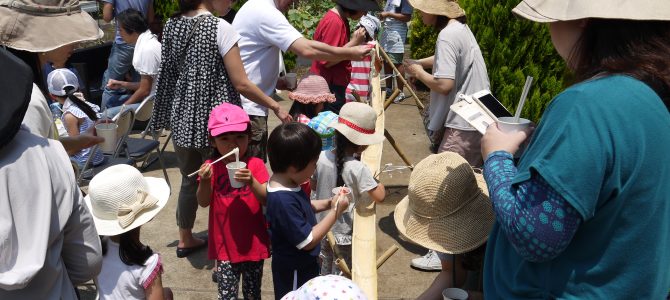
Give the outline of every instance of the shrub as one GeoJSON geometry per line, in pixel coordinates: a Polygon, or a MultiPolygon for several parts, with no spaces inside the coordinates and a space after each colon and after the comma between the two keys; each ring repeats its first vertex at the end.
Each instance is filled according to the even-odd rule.
{"type": "MultiPolygon", "coordinates": [[[[290,24],[294,26],[305,38],[310,39],[312,38],[319,21],[329,8],[334,7],[334,2],[327,0],[326,1],[320,0],[307,0],[305,1],[301,1],[287,12],[288,14],[287,18],[290,24]]],[[[297,56],[290,52],[284,53],[284,63],[287,71],[294,70],[296,66],[296,62],[297,56]]]]}
{"type": "MultiPolygon", "coordinates": [[[[467,13],[468,23],[476,37],[483,54],[486,64],[493,94],[513,113],[516,107],[527,75],[534,77],[533,87],[521,115],[536,122],[540,119],[542,113],[552,98],[562,90],[566,71],[564,62],[555,51],[546,26],[515,17],[510,10],[517,4],[519,0],[464,0],[460,2],[467,13]]],[[[433,55],[436,36],[434,31],[421,24],[421,19],[417,11],[412,21],[412,32],[410,38],[412,57],[417,58],[433,55]]]]}

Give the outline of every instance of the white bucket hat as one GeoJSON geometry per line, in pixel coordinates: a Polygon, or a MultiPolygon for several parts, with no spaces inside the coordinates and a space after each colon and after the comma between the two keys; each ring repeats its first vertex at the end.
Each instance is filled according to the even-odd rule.
{"type": "Polygon", "coordinates": [[[375,132],[377,116],[373,108],[366,104],[357,102],[349,102],[342,107],[337,121],[333,121],[329,126],[335,129],[342,134],[353,143],[357,145],[371,145],[381,143],[384,139],[383,133],[375,132]]]}
{"type": "Polygon", "coordinates": [[[666,0],[583,0],[522,0],[513,10],[514,13],[526,19],[537,22],[550,22],[574,20],[588,18],[617,19],[640,20],[670,20],[670,1],[666,0]]]}
{"type": "Polygon", "coordinates": [[[116,165],[107,168],[95,176],[89,183],[89,193],[85,198],[85,202],[88,208],[92,213],[96,229],[99,235],[112,236],[118,235],[138,227],[150,221],[167,203],[170,193],[170,189],[165,180],[161,178],[145,177],[134,167],[127,165],[116,165]]]}

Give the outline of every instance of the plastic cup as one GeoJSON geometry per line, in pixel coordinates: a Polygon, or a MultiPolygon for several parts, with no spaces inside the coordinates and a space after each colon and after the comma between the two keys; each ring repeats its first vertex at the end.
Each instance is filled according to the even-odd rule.
{"type": "Polygon", "coordinates": [[[468,298],[468,294],[465,290],[457,288],[448,288],[444,290],[443,289],[442,295],[444,300],[467,300],[468,298]]]}
{"type": "Polygon", "coordinates": [[[226,163],[226,167],[228,172],[231,187],[236,188],[240,188],[244,186],[244,183],[238,181],[234,179],[235,172],[241,169],[246,168],[246,163],[244,162],[232,162],[227,164],[226,163]]]}
{"type": "Polygon", "coordinates": [[[499,117],[498,120],[498,126],[500,130],[507,133],[511,133],[525,130],[525,129],[529,128],[531,123],[530,120],[523,118],[519,118],[517,123],[514,117],[499,117]]]}
{"type": "Polygon", "coordinates": [[[332,189],[332,193],[335,195],[338,195],[340,192],[340,190],[344,190],[343,191],[345,195],[349,195],[351,192],[351,190],[347,187],[336,187],[332,189]]]}
{"type": "Polygon", "coordinates": [[[285,77],[286,83],[287,88],[291,90],[295,89],[297,86],[297,74],[295,73],[287,73],[285,77]]]}
{"type": "Polygon", "coordinates": [[[101,150],[106,153],[112,153],[116,150],[117,140],[117,131],[118,125],[114,123],[101,123],[96,125],[95,124],[96,135],[105,139],[101,146],[101,150]]]}

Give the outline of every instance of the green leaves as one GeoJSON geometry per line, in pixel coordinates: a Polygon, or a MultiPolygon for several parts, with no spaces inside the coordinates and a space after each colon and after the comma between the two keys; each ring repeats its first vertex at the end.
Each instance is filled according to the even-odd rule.
{"type": "MultiPolygon", "coordinates": [[[[534,76],[534,82],[521,116],[538,122],[544,110],[552,99],[564,88],[564,82],[568,81],[565,64],[555,51],[546,26],[542,24],[534,23],[514,16],[511,11],[519,0],[463,0],[459,2],[467,13],[467,22],[476,37],[485,60],[493,94],[513,113],[519,100],[526,76],[534,76]]],[[[433,29],[423,25],[419,13],[415,12],[412,20],[409,40],[413,58],[421,58],[433,55],[437,33],[433,29]]]]}

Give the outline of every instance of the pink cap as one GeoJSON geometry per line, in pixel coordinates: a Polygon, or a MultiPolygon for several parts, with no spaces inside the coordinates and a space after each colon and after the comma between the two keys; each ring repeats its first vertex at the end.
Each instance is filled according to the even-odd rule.
{"type": "Polygon", "coordinates": [[[242,132],[246,131],[250,123],[249,115],[239,106],[228,103],[222,103],[214,108],[211,112],[208,123],[208,128],[210,135],[217,136],[229,132],[242,132]]]}

